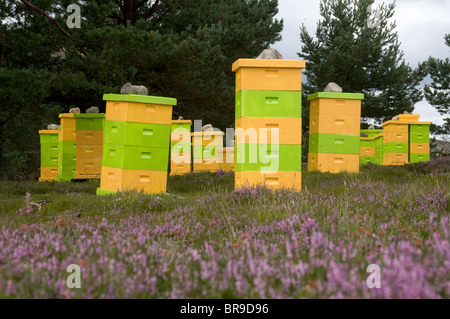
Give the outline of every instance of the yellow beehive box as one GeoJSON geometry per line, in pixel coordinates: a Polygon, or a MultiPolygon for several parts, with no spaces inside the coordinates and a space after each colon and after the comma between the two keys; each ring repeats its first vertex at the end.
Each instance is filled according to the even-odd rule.
{"type": "Polygon", "coordinates": [[[394,132],[390,131],[392,132],[384,132],[383,135],[383,144],[392,143],[408,143],[409,141],[409,133],[407,132],[394,132]]]}
{"type": "MultiPolygon", "coordinates": [[[[361,101],[364,96],[363,94],[343,93],[333,93],[321,92],[312,95],[307,98],[310,100],[310,118],[317,118],[323,115],[334,115],[339,114],[339,116],[361,116],[361,101]],[[328,96],[333,98],[326,97],[328,96]]],[[[357,134],[359,135],[359,129],[357,134]]]]}
{"type": "Polygon", "coordinates": [[[376,152],[375,147],[362,147],[364,148],[360,148],[360,156],[367,157],[372,157],[376,156],[376,152]]]}
{"type": "Polygon", "coordinates": [[[84,179],[88,177],[84,176],[89,174],[91,179],[93,175],[94,177],[99,178],[101,174],[102,163],[102,159],[101,158],[96,160],[94,159],[81,159],[77,158],[76,165],[76,174],[73,179],[82,178],[84,179]]]}
{"type": "Polygon", "coordinates": [[[176,99],[150,96],[136,95],[122,95],[111,94],[105,95],[103,99],[106,101],[106,114],[105,119],[108,121],[115,121],[141,123],[157,124],[168,125],[172,125],[172,107],[176,105],[177,103],[176,99]]]}
{"type": "Polygon", "coordinates": [[[236,127],[236,144],[295,144],[297,145],[302,143],[302,118],[270,118],[248,117],[244,117],[242,118],[236,119],[235,123],[236,127]],[[273,143],[272,139],[276,140],[278,142],[273,143]]]}
{"type": "Polygon", "coordinates": [[[103,145],[103,130],[81,130],[76,132],[76,139],[77,145],[103,145]]]}
{"type": "Polygon", "coordinates": [[[44,182],[49,181],[47,182],[55,181],[58,175],[58,167],[41,167],[40,170],[41,175],[40,176],[39,180],[40,182],[44,182]]]}
{"type": "Polygon", "coordinates": [[[166,193],[167,177],[167,171],[157,171],[135,170],[121,169],[105,167],[103,165],[102,170],[102,176],[100,190],[115,192],[134,191],[142,191],[146,193],[166,193]]]}
{"type": "Polygon", "coordinates": [[[219,159],[221,159],[221,161],[219,164],[219,169],[220,169],[226,172],[234,171],[235,165],[234,166],[235,154],[235,148],[233,147],[224,147],[219,150],[219,159]]]}
{"type": "Polygon", "coordinates": [[[99,145],[77,145],[76,150],[76,156],[77,160],[80,159],[93,159],[91,160],[97,159],[101,160],[102,159],[103,149],[103,144],[99,145]]]}
{"type": "Polygon", "coordinates": [[[206,158],[202,159],[194,159],[193,164],[193,172],[217,172],[220,168],[218,159],[212,158],[206,158]]]}
{"type": "Polygon", "coordinates": [[[409,155],[408,153],[384,153],[383,156],[383,165],[404,165],[408,163],[408,159],[409,155]]]}
{"type": "Polygon", "coordinates": [[[410,153],[417,154],[423,154],[430,153],[430,144],[426,143],[411,143],[410,146],[410,153]]]}
{"type": "Polygon", "coordinates": [[[409,132],[409,128],[410,122],[404,121],[388,121],[382,124],[383,128],[383,133],[396,132],[407,133],[409,132]]]}
{"type": "Polygon", "coordinates": [[[218,146],[218,145],[222,146],[223,144],[223,139],[224,133],[220,131],[208,131],[204,132],[197,132],[191,133],[192,139],[192,146],[218,146]]]}
{"type": "Polygon", "coordinates": [[[318,115],[316,114],[310,118],[310,134],[335,134],[356,135],[360,135],[360,125],[361,119],[359,115],[340,115],[338,110],[334,111],[339,114],[329,115],[318,115]]]}
{"type": "Polygon", "coordinates": [[[318,153],[310,153],[308,156],[308,171],[315,171],[337,173],[344,172],[359,173],[359,154],[340,154],[318,153]]]}
{"type": "Polygon", "coordinates": [[[237,189],[242,188],[258,186],[265,186],[269,188],[277,190],[282,189],[293,189],[300,192],[302,185],[302,172],[258,172],[240,171],[235,173],[235,186],[237,189]]]}
{"type": "Polygon", "coordinates": [[[302,75],[302,71],[305,67],[305,61],[293,60],[281,60],[259,59],[239,59],[232,65],[232,71],[236,73],[236,93],[245,90],[278,91],[301,91],[302,75]]]}
{"type": "Polygon", "coordinates": [[[184,175],[192,172],[191,165],[191,163],[176,163],[172,161],[171,162],[171,171],[170,175],[184,175]]]}
{"type": "Polygon", "coordinates": [[[65,113],[59,115],[61,127],[59,135],[59,140],[62,141],[76,141],[76,119],[74,118],[74,114],[69,113],[65,113]]]}

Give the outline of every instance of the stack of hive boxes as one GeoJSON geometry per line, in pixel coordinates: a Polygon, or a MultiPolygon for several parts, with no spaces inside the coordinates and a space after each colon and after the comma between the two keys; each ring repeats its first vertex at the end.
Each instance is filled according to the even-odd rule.
{"type": "Polygon", "coordinates": [[[360,142],[360,165],[365,165],[369,163],[379,165],[383,165],[383,139],[382,130],[372,129],[366,130],[361,130],[361,134],[367,134],[367,137],[361,137],[360,142]]]}
{"type": "Polygon", "coordinates": [[[178,120],[176,121],[172,121],[171,128],[171,171],[170,175],[183,175],[192,172],[191,165],[191,131],[192,121],[188,120],[178,120]]]}
{"type": "Polygon", "coordinates": [[[58,174],[57,181],[70,182],[74,176],[76,172],[76,120],[73,114],[69,113],[59,114],[61,126],[59,136],[59,147],[58,170],[58,174]]]}
{"type": "Polygon", "coordinates": [[[220,131],[206,131],[202,132],[196,132],[192,133],[193,157],[193,172],[215,172],[219,170],[219,165],[220,161],[219,154],[219,150],[223,148],[224,133],[220,131]]]}
{"type": "Polygon", "coordinates": [[[76,173],[73,179],[100,179],[102,165],[103,143],[103,135],[105,114],[75,114],[74,117],[76,120],[76,173]]]}
{"type": "Polygon", "coordinates": [[[416,114],[402,114],[398,115],[399,121],[405,121],[409,122],[409,163],[425,162],[430,161],[430,138],[429,138],[431,122],[419,122],[420,115],[416,114]]]}
{"type": "Polygon", "coordinates": [[[219,159],[221,159],[221,161],[219,164],[219,169],[226,172],[230,172],[235,170],[235,166],[234,162],[235,158],[235,148],[233,147],[224,147],[219,150],[219,159]]]}
{"type": "Polygon", "coordinates": [[[320,92],[309,96],[310,106],[310,126],[309,147],[308,170],[313,171],[330,172],[335,173],[344,171],[351,172],[359,172],[360,140],[360,132],[361,102],[364,98],[364,94],[324,92],[320,92]]]}
{"type": "Polygon", "coordinates": [[[166,191],[169,160],[171,123],[172,119],[172,107],[177,103],[176,99],[138,95],[122,95],[110,94],[103,97],[107,101],[105,123],[103,151],[103,159],[100,188],[96,190],[98,195],[104,195],[117,192],[134,190],[149,193],[162,193],[166,191]]]}
{"type": "Polygon", "coordinates": [[[403,165],[409,162],[409,122],[405,121],[394,120],[383,123],[383,165],[403,165]]]}
{"type": "Polygon", "coordinates": [[[240,59],[234,63],[232,69],[236,74],[236,96],[235,119],[236,138],[235,145],[235,189],[263,185],[275,189],[289,188],[290,189],[301,190],[301,149],[302,143],[301,82],[302,70],[305,66],[305,61],[289,60],[270,60],[240,59]]]}
{"type": "Polygon", "coordinates": [[[431,122],[418,122],[410,125],[410,150],[409,158],[411,163],[426,162],[430,161],[430,136],[429,138],[431,122]]]}
{"type": "Polygon", "coordinates": [[[55,181],[58,175],[58,160],[59,138],[59,130],[39,130],[40,137],[41,155],[41,163],[40,176],[39,181],[43,182],[48,181],[55,181]]]}

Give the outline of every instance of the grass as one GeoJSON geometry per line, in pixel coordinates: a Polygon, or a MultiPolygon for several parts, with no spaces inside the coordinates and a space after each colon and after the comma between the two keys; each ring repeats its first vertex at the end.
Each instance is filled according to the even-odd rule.
{"type": "Polygon", "coordinates": [[[449,211],[450,160],[440,160],[436,163],[391,167],[365,166],[359,174],[325,174],[303,172],[303,192],[285,190],[276,192],[263,188],[234,191],[234,175],[215,173],[192,174],[169,178],[167,195],[149,195],[133,192],[102,197],[94,196],[99,182],[75,183],[0,182],[0,297],[83,298],[409,298],[448,298],[450,294],[449,276],[450,240],[449,211]],[[81,289],[71,290],[66,287],[66,267],[71,263],[82,265],[83,283],[81,289]],[[382,289],[368,290],[366,267],[372,263],[382,266],[382,289]],[[31,207],[26,201],[49,201],[40,209],[31,207]]]}

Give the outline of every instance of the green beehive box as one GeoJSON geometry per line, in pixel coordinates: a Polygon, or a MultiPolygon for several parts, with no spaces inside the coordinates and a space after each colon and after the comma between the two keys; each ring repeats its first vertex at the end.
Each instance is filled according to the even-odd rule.
{"type": "Polygon", "coordinates": [[[274,162],[278,161],[278,167],[277,171],[287,171],[292,172],[301,171],[301,145],[285,145],[283,144],[275,146],[271,145],[255,144],[240,144],[235,146],[236,150],[235,155],[235,171],[261,171],[261,167],[268,167],[271,165],[270,161],[274,162]],[[278,146],[278,152],[276,149],[278,146]]]}
{"type": "Polygon", "coordinates": [[[421,133],[427,135],[429,135],[430,131],[430,125],[428,124],[411,124],[410,127],[410,132],[413,133],[421,133]]]}
{"type": "Polygon", "coordinates": [[[104,144],[103,149],[103,160],[102,165],[106,167],[124,169],[141,170],[160,171],[167,171],[169,158],[169,147],[162,148],[138,146],[121,145],[111,144],[104,144]]]}
{"type": "Polygon", "coordinates": [[[76,129],[77,131],[84,130],[104,130],[105,114],[101,113],[96,113],[98,114],[74,114],[74,118],[76,119],[76,129]]]}
{"type": "Polygon", "coordinates": [[[56,144],[56,146],[59,142],[59,134],[56,130],[54,134],[40,134],[40,143],[43,144],[56,144]]]}
{"type": "Polygon", "coordinates": [[[410,132],[410,143],[421,143],[426,144],[430,143],[429,133],[419,132],[410,132]]]}
{"type": "Polygon", "coordinates": [[[375,147],[376,143],[376,141],[374,140],[360,140],[360,148],[375,147]]]}
{"type": "Polygon", "coordinates": [[[411,163],[428,162],[430,161],[430,154],[428,153],[420,154],[412,153],[414,154],[410,154],[410,161],[411,163]]]}
{"type": "Polygon", "coordinates": [[[171,132],[175,131],[177,129],[182,129],[187,131],[185,132],[191,132],[191,125],[193,124],[185,123],[172,123],[171,126],[171,132]]]}
{"type": "Polygon", "coordinates": [[[58,159],[59,149],[58,144],[54,144],[46,143],[45,144],[41,144],[41,167],[57,167],[58,165],[58,159]]]}
{"type": "Polygon", "coordinates": [[[392,143],[387,143],[383,145],[383,153],[408,153],[409,149],[409,144],[407,143],[398,143],[390,142],[392,143]]]}
{"type": "Polygon", "coordinates": [[[365,133],[368,134],[368,137],[371,138],[376,136],[382,133],[383,130],[381,129],[367,129],[365,130],[360,130],[361,134],[365,133]]]}
{"type": "Polygon", "coordinates": [[[309,138],[309,153],[320,153],[343,154],[360,154],[360,135],[351,135],[329,134],[312,134],[309,138]]]}
{"type": "Polygon", "coordinates": [[[170,125],[152,124],[127,122],[115,121],[105,121],[104,142],[106,144],[112,144],[132,146],[159,147],[163,147],[167,148],[169,146],[170,136],[170,125]]]}
{"type": "Polygon", "coordinates": [[[246,90],[236,93],[235,107],[235,118],[238,119],[242,117],[272,117],[295,118],[300,118],[302,115],[302,95],[300,91],[244,91],[246,90]]]}

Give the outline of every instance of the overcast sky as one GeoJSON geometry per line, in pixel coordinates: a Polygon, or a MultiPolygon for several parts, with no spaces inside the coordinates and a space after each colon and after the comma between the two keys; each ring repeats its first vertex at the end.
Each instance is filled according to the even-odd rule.
{"type": "MultiPolygon", "coordinates": [[[[444,35],[450,33],[450,0],[397,0],[396,12],[393,18],[397,21],[397,29],[402,50],[404,51],[406,60],[411,66],[415,67],[430,56],[441,58],[450,57],[450,48],[445,45],[444,35]]],[[[299,59],[296,53],[300,51],[299,27],[304,24],[312,36],[315,32],[317,23],[320,19],[319,8],[320,0],[279,0],[279,11],[278,18],[284,19],[283,40],[273,46],[283,54],[285,59],[299,59]]],[[[422,120],[431,121],[437,124],[443,124],[442,116],[424,100],[416,105],[415,113],[420,114],[422,120]]],[[[386,4],[394,1],[386,0],[386,4]]],[[[377,0],[376,4],[384,1],[377,0]]]]}

